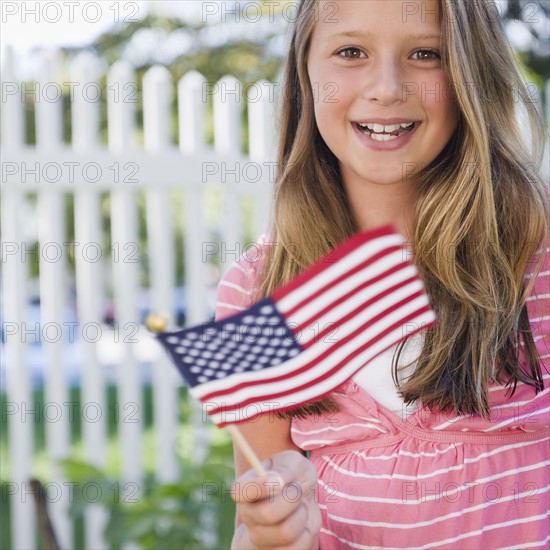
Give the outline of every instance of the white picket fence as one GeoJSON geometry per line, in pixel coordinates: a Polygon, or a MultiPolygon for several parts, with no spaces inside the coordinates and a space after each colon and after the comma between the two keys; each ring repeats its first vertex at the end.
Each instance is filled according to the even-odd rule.
{"type": "MultiPolygon", "coordinates": [[[[24,143],[24,101],[26,97],[9,52],[3,68],[1,125],[2,203],[3,350],[8,405],[7,426],[9,433],[12,549],[35,548],[36,520],[27,482],[32,475],[33,437],[32,390],[28,359],[35,326],[26,335],[26,309],[30,294],[29,261],[35,261],[25,248],[33,240],[39,240],[40,333],[45,366],[44,383],[46,409],[37,413],[51,417],[46,423],[47,451],[53,460],[66,457],[71,444],[68,384],[65,367],[66,338],[56,339],[56,330],[73,331],[82,347],[81,410],[86,460],[102,467],[107,443],[106,384],[105,364],[117,363],[113,373],[118,391],[119,412],[134,415],[139,421],[118,423],[122,479],[134,488],[143,477],[141,412],[143,377],[140,362],[146,356],[153,363],[152,376],[157,480],[168,483],[179,476],[175,449],[178,420],[177,386],[180,378],[141,325],[135,334],[141,293],[139,265],[133,261],[140,257],[137,200],[145,196],[151,307],[167,313],[174,321],[175,255],[185,253],[186,323],[198,324],[208,318],[209,291],[205,255],[224,245],[226,266],[243,251],[245,221],[241,201],[245,196],[254,201],[253,234],[260,235],[265,229],[274,170],[274,85],[261,81],[252,88],[248,103],[249,153],[243,154],[241,128],[244,103],[241,84],[229,75],[214,85],[195,72],[189,72],[177,83],[178,135],[173,138],[170,117],[175,86],[167,69],[158,65],[146,72],[143,82],[143,147],[136,145],[137,82],[132,68],[123,62],[116,62],[107,72],[108,145],[99,144],[100,102],[96,101],[100,71],[97,60],[85,52],[64,68],[55,52],[43,58],[41,75],[37,75],[35,112],[36,146],[24,143]],[[77,83],[71,103],[72,145],[63,144],[62,104],[58,83],[77,83]],[[95,261],[103,236],[100,197],[106,193],[110,196],[110,250],[99,249],[106,261],[95,261]],[[75,258],[76,325],[67,324],[69,297],[68,251],[72,247],[75,258]],[[120,336],[117,342],[102,320],[108,292],[112,293],[120,336]],[[205,197],[213,187],[223,198],[213,226],[205,213],[205,197]],[[64,196],[74,196],[74,243],[66,234],[64,196]],[[214,143],[209,146],[205,138],[209,107],[206,98],[212,98],[214,143]],[[184,226],[184,250],[175,250],[175,227],[181,219],[184,226]],[[184,193],[182,210],[174,214],[173,191],[184,193]],[[36,193],[36,220],[29,218],[28,197],[36,193]],[[94,336],[97,326],[102,336],[96,343],[94,336]],[[113,344],[105,349],[105,339],[113,344]]],[[[72,525],[67,514],[72,491],[56,471],[50,482],[62,492],[48,501],[62,549],[73,547],[72,525]]],[[[106,519],[104,510],[93,506],[87,513],[85,525],[86,549],[105,549],[102,532],[106,519]]],[[[198,408],[193,421],[199,430],[204,425],[198,408]]],[[[548,179],[550,170],[546,163],[541,169],[548,179]]]]}
{"type": "MultiPolygon", "coordinates": [[[[66,457],[71,445],[68,387],[65,365],[67,329],[82,345],[81,411],[82,418],[85,460],[102,467],[105,463],[107,432],[105,361],[113,362],[109,354],[117,356],[115,376],[118,393],[121,482],[130,482],[133,491],[143,477],[142,361],[145,354],[152,363],[153,407],[157,480],[167,483],[179,477],[176,451],[179,376],[141,324],[137,330],[141,292],[137,244],[139,240],[138,197],[145,196],[151,307],[168,314],[174,322],[175,254],[185,254],[186,322],[193,325],[208,320],[210,292],[205,255],[223,244],[227,253],[222,259],[226,266],[243,251],[245,221],[257,236],[265,230],[273,176],[273,88],[266,82],[258,82],[248,103],[249,153],[244,155],[241,132],[244,101],[240,83],[228,75],[214,86],[197,72],[188,72],[177,84],[178,132],[173,139],[171,111],[175,87],[167,68],[154,65],[143,78],[143,147],[136,145],[136,77],[132,68],[120,60],[107,72],[108,145],[100,145],[100,102],[96,101],[100,71],[96,58],[84,52],[65,68],[56,52],[44,56],[41,74],[36,76],[36,146],[24,141],[24,95],[9,51],[2,75],[1,143],[2,147],[2,194],[3,358],[6,374],[10,465],[11,548],[28,550],[36,546],[36,520],[27,481],[32,477],[33,437],[32,390],[28,359],[35,326],[27,327],[26,310],[30,293],[29,264],[33,256],[25,253],[35,224],[39,246],[40,333],[45,366],[44,378],[45,408],[37,413],[51,417],[46,424],[47,452],[53,460],[66,457]],[[72,145],[63,144],[62,104],[58,85],[64,82],[78,83],[71,101],[72,145]],[[70,281],[67,251],[72,245],[75,259],[76,325],[67,323],[70,281]],[[100,197],[107,192],[110,196],[111,250],[102,249],[103,235],[100,197]],[[113,333],[103,322],[104,307],[110,290],[120,334],[115,344],[113,333]],[[222,196],[214,229],[205,211],[205,197],[214,187],[222,196]],[[74,196],[74,242],[65,234],[65,196],[74,196]],[[214,143],[207,145],[208,96],[212,98],[214,143]],[[184,226],[184,250],[175,250],[175,227],[181,220],[184,226]],[[254,221],[245,220],[241,198],[254,201],[254,221]],[[36,193],[36,220],[28,218],[28,197],[36,193]],[[173,192],[184,194],[182,210],[174,214],[173,192]],[[138,422],[122,420],[125,414],[138,422]],[[102,337],[95,343],[98,326],[102,337]],[[65,337],[55,339],[60,328],[65,337]],[[107,261],[96,261],[100,253],[107,261]],[[105,339],[112,343],[105,351],[105,339]]],[[[71,522],[68,516],[70,489],[57,470],[52,477],[48,504],[62,549],[74,548],[71,522]]],[[[106,548],[102,533],[107,514],[97,506],[89,509],[85,522],[86,549],[106,548]]],[[[198,430],[204,425],[198,407],[193,421],[198,430]]]]}

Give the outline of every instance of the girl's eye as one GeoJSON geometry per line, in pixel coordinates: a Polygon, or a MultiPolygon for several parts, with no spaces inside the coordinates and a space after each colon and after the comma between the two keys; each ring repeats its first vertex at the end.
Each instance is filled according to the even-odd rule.
{"type": "Polygon", "coordinates": [[[439,60],[440,56],[438,52],[433,50],[428,50],[424,49],[426,50],[419,50],[412,55],[417,57],[416,58],[416,59],[422,61],[428,61],[439,60]]]}
{"type": "Polygon", "coordinates": [[[347,60],[351,60],[360,59],[363,52],[359,49],[354,47],[347,47],[337,52],[338,56],[347,60]]]}

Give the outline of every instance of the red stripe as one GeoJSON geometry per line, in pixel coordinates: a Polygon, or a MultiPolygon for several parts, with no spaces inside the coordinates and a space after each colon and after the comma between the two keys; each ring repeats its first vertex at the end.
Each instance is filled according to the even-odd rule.
{"type": "MultiPolygon", "coordinates": [[[[276,376],[270,379],[247,381],[226,389],[217,390],[202,397],[202,400],[207,400],[232,394],[241,389],[247,387],[269,383],[273,383],[290,378],[294,377],[312,368],[314,364],[329,356],[351,340],[355,338],[358,334],[403,305],[424,294],[422,289],[417,292],[392,305],[359,327],[352,333],[338,342],[333,346],[329,347],[311,361],[291,373],[276,376]]],[[[337,370],[340,366],[377,341],[395,327],[402,325],[409,320],[413,319],[416,315],[430,310],[429,304],[411,314],[405,318],[401,318],[382,333],[369,341],[316,380],[323,380],[328,377],[331,373],[337,370]]],[[[264,400],[256,398],[257,401],[264,400]]]]}
{"type": "MultiPolygon", "coordinates": [[[[353,312],[341,318],[338,325],[339,326],[351,319],[361,311],[364,307],[369,306],[376,300],[372,299],[362,304],[353,312]]],[[[417,280],[415,275],[407,280],[399,282],[391,288],[383,292],[378,296],[383,297],[388,294],[393,290],[396,290],[409,284],[417,280]]],[[[334,325],[327,326],[316,336],[317,340],[321,339],[330,333],[334,331],[334,325]]],[[[308,349],[312,345],[310,340],[310,342],[302,344],[302,349],[308,349]]],[[[415,293],[416,297],[424,294],[424,290],[420,290],[415,293]]]]}
{"type": "Polygon", "coordinates": [[[353,236],[336,247],[333,251],[322,258],[313,265],[307,268],[300,274],[294,278],[288,283],[273,292],[272,296],[275,302],[279,300],[304,284],[310,279],[316,275],[327,269],[334,263],[363,244],[371,240],[382,237],[395,234],[395,230],[390,224],[370,231],[357,234],[353,236]]]}
{"type": "MultiPolygon", "coordinates": [[[[352,269],[347,271],[335,279],[331,280],[321,288],[309,296],[305,298],[299,303],[287,311],[281,312],[287,317],[291,316],[311,302],[341,282],[347,279],[351,276],[365,269],[369,266],[392,253],[397,251],[402,250],[402,245],[394,245],[376,253],[352,269]]],[[[369,282],[373,280],[372,278],[369,282]]]]}
{"type": "MultiPolygon", "coordinates": [[[[426,306],[399,320],[381,333],[358,349],[323,375],[313,380],[287,391],[252,397],[246,401],[233,405],[222,405],[216,409],[208,410],[209,414],[217,414],[241,409],[251,404],[266,401],[273,399],[290,397],[301,390],[306,389],[333,376],[335,372],[339,370],[343,364],[347,362],[378,341],[392,331],[408,321],[414,320],[419,315],[432,309],[427,304],[426,306]]],[[[337,386],[326,392],[311,395],[306,399],[300,402],[306,402],[319,399],[323,396],[330,394],[337,386]]],[[[409,332],[410,336],[433,325],[435,323],[431,323],[409,332]]],[[[201,398],[201,402],[208,402],[212,394],[201,398]]],[[[294,373],[286,376],[284,378],[290,378],[303,369],[303,367],[294,373]]],[[[378,355],[394,344],[390,344],[376,355],[378,355]]],[[[287,408],[293,408],[297,406],[295,403],[287,408]]],[[[277,380],[283,378],[278,376],[277,380]]],[[[275,408],[272,410],[279,410],[279,408],[275,408]]],[[[305,368],[310,368],[310,364],[305,368]]]]}
{"type": "MultiPolygon", "coordinates": [[[[338,319],[338,321],[334,321],[330,327],[326,327],[322,330],[325,334],[334,330],[334,324],[340,325],[362,311],[366,307],[400,288],[418,280],[416,273],[407,279],[399,281],[392,286],[382,291],[368,300],[361,302],[357,307],[338,319]]],[[[393,267],[385,273],[357,287],[343,295],[306,321],[302,323],[302,327],[298,327],[292,331],[296,332],[298,329],[308,327],[328,311],[337,307],[359,291],[385,277],[410,265],[403,264],[393,267]]],[[[310,348],[311,343],[305,343],[301,345],[305,349],[310,348]]],[[[286,315],[282,314],[289,325],[293,319],[287,319],[286,315]]]]}

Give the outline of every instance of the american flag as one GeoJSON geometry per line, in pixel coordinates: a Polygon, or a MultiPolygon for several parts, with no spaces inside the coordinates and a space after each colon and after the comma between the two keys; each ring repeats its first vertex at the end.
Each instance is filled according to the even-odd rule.
{"type": "Polygon", "coordinates": [[[405,338],[434,324],[435,316],[415,267],[405,257],[404,239],[390,226],[355,235],[268,297],[246,310],[228,318],[175,332],[167,332],[157,335],[190,387],[190,393],[202,403],[213,422],[220,426],[243,421],[269,411],[289,410],[324,397],[352,376],[376,356],[405,338]]]}

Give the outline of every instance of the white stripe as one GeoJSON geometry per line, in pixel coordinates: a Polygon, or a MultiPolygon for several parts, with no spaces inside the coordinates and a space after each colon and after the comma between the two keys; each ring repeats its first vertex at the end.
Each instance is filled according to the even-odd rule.
{"type": "Polygon", "coordinates": [[[247,269],[242,266],[241,266],[239,262],[234,262],[232,265],[232,267],[234,267],[238,269],[243,273],[248,276],[249,275],[257,273],[255,268],[249,268],[247,269]]]}
{"type": "Polygon", "coordinates": [[[339,541],[353,548],[356,548],[362,550],[380,550],[381,546],[369,546],[357,543],[352,542],[348,540],[338,536],[334,533],[326,528],[322,527],[320,532],[331,536],[335,538],[339,541]]]}
{"type": "Polygon", "coordinates": [[[237,284],[222,280],[221,282],[220,280],[220,285],[228,287],[238,291],[239,292],[246,295],[247,296],[249,296],[258,289],[254,288],[251,290],[247,290],[237,284]]]}
{"type": "MultiPolygon", "coordinates": [[[[315,338],[319,330],[315,331],[315,326],[325,329],[333,325],[335,320],[341,319],[355,309],[363,305],[370,299],[391,286],[414,275],[414,271],[407,277],[403,277],[403,270],[368,287],[359,292],[353,294],[346,300],[337,306],[330,309],[309,326],[304,323],[317,311],[321,311],[327,304],[319,304],[320,300],[316,300],[295,314],[287,317],[289,322],[298,324],[302,331],[301,344],[306,345],[315,338]]],[[[395,303],[423,289],[423,285],[420,280],[413,280],[405,286],[393,291],[391,295],[392,302],[395,303]]],[[[335,337],[341,338],[340,331],[348,327],[351,331],[357,328],[359,321],[355,320],[360,316],[355,316],[339,329],[335,337]]],[[[332,301],[337,300],[336,296],[332,301]]]]}
{"type": "Polygon", "coordinates": [[[547,513],[529,517],[527,518],[513,519],[509,521],[487,525],[484,526],[480,529],[459,535],[459,536],[434,542],[421,547],[423,548],[429,548],[441,546],[441,545],[453,543],[460,540],[482,534],[487,531],[490,531],[504,527],[546,519],[550,516],[550,512],[547,513]]]}
{"type": "MultiPolygon", "coordinates": [[[[335,538],[339,541],[348,545],[348,546],[362,550],[380,550],[380,546],[368,546],[357,543],[352,542],[347,539],[338,536],[331,531],[325,528],[321,528],[321,532],[335,538]]],[[[550,540],[550,535],[543,540],[535,542],[531,542],[515,546],[506,547],[501,548],[501,550],[506,550],[526,548],[540,547],[544,544],[550,540]]],[[[409,546],[402,548],[411,548],[409,546]]],[[[426,548],[425,546],[423,547],[417,547],[420,548],[426,548]]]]}
{"type": "Polygon", "coordinates": [[[344,430],[353,427],[369,428],[373,428],[383,433],[387,433],[389,431],[386,429],[382,429],[379,425],[367,423],[353,423],[342,426],[336,427],[326,427],[316,430],[302,431],[292,427],[292,433],[303,435],[311,435],[321,433],[325,431],[329,431],[336,432],[344,430]]]}
{"type": "Polygon", "coordinates": [[[525,543],[524,544],[506,547],[501,548],[501,550],[507,550],[518,549],[527,548],[540,547],[544,544],[550,541],[550,535],[548,535],[544,540],[525,543]]]}
{"type": "Polygon", "coordinates": [[[448,472],[450,471],[463,469],[464,465],[462,464],[444,469],[438,470],[427,474],[415,476],[395,473],[387,474],[369,474],[347,470],[339,466],[327,456],[323,456],[324,461],[334,470],[343,475],[354,478],[369,479],[393,479],[412,480],[423,479],[435,476],[439,474],[448,472]]]}
{"type": "MultiPolygon", "coordinates": [[[[540,392],[532,399],[524,401],[516,402],[511,401],[511,402],[491,407],[491,411],[498,410],[510,407],[517,407],[521,406],[535,402],[538,398],[550,392],[550,387],[540,392]]],[[[474,415],[461,415],[447,421],[440,425],[433,427],[434,430],[440,430],[459,421],[460,420],[466,418],[474,418],[474,415]]]]}
{"type": "Polygon", "coordinates": [[[228,309],[239,311],[243,311],[247,308],[223,302],[217,302],[216,305],[217,309],[222,307],[228,309]]]}
{"type": "Polygon", "coordinates": [[[371,240],[365,243],[338,260],[333,264],[313,277],[305,284],[292,291],[285,297],[278,301],[278,305],[281,311],[288,311],[303,301],[305,297],[313,294],[366,260],[383,250],[396,245],[402,245],[404,241],[400,235],[392,234],[371,240]]]}
{"type": "Polygon", "coordinates": [[[355,417],[366,422],[382,424],[382,421],[378,419],[371,417],[366,417],[358,415],[355,415],[355,417]]]}
{"type": "MultiPolygon", "coordinates": [[[[529,497],[533,496],[533,490],[522,493],[514,494],[485,502],[466,508],[429,520],[412,523],[401,523],[377,522],[362,520],[357,520],[336,515],[328,512],[328,506],[319,503],[319,507],[326,510],[327,516],[340,523],[351,525],[357,525],[365,527],[380,527],[405,530],[430,526],[440,522],[484,509],[494,505],[513,500],[518,501],[523,498],[529,497]]],[[[545,486],[536,493],[538,495],[549,491],[550,486],[545,486]]]]}
{"type": "MultiPolygon", "coordinates": [[[[488,392],[492,392],[501,390],[505,390],[509,389],[502,385],[498,386],[493,386],[488,389],[488,392]]],[[[542,377],[543,380],[547,380],[550,379],[550,374],[544,374],[542,377]]],[[[527,385],[522,382],[518,382],[518,388],[522,386],[526,386],[527,385]]],[[[544,358],[544,355],[539,358],[544,358]]]]}
{"type": "MultiPolygon", "coordinates": [[[[362,325],[382,313],[388,308],[405,299],[423,288],[420,281],[416,280],[403,287],[397,289],[387,296],[363,309],[362,311],[340,325],[334,335],[337,340],[343,340],[358,329],[362,325]]],[[[368,297],[368,292],[366,296],[354,296],[345,303],[338,307],[332,309],[312,325],[307,327],[302,332],[302,336],[305,332],[305,338],[300,338],[300,344],[305,345],[317,337],[314,324],[323,328],[335,325],[335,320],[342,319],[342,317],[354,309],[363,305],[368,297]]],[[[425,295],[421,295],[416,299],[421,304],[426,305],[427,301],[425,295]]],[[[325,344],[333,343],[332,340],[326,340],[322,339],[320,343],[325,344]]],[[[289,321],[293,321],[293,317],[288,317],[289,321]]],[[[419,304],[418,309],[423,306],[419,304]]]]}
{"type": "MultiPolygon", "coordinates": [[[[474,484],[479,484],[494,480],[511,475],[515,476],[519,473],[526,471],[531,471],[549,465],[550,461],[544,461],[536,464],[502,472],[484,478],[472,480],[468,482],[468,486],[460,487],[460,486],[453,490],[448,490],[441,493],[428,496],[426,495],[419,499],[415,500],[407,500],[391,498],[375,497],[362,497],[345,493],[339,491],[335,491],[333,487],[329,487],[331,496],[339,496],[351,501],[362,502],[372,502],[392,504],[415,505],[433,500],[438,501],[445,496],[446,499],[451,495],[461,492],[474,484]]],[[[319,479],[318,484],[325,487],[324,482],[319,479]]]]}
{"type": "Polygon", "coordinates": [[[440,425],[437,425],[432,428],[434,430],[441,430],[465,418],[473,418],[473,415],[461,415],[453,418],[445,422],[440,425]]]}
{"type": "Polygon", "coordinates": [[[541,295],[531,296],[527,298],[527,301],[531,301],[550,298],[550,294],[543,294],[541,295]]]}
{"type": "MultiPolygon", "coordinates": [[[[380,259],[374,263],[369,265],[353,275],[348,277],[326,290],[305,306],[300,307],[298,311],[291,316],[292,321],[302,324],[316,313],[367,281],[379,275],[402,262],[402,251],[396,251],[387,256],[380,259]]],[[[365,301],[384,290],[401,281],[416,275],[416,269],[411,265],[404,265],[402,269],[361,290],[358,296],[364,297],[365,301]]],[[[276,303],[280,311],[286,315],[290,308],[285,308],[285,298],[276,303]]],[[[301,298],[304,299],[304,293],[301,298]]]]}
{"type": "MultiPolygon", "coordinates": [[[[348,291],[346,289],[339,292],[329,300],[326,299],[328,292],[322,295],[292,315],[286,315],[289,321],[301,327],[306,336],[301,342],[306,344],[316,335],[313,329],[314,335],[308,338],[309,330],[312,325],[306,324],[317,312],[322,311],[325,307],[329,307],[326,313],[315,320],[313,324],[323,328],[332,326],[335,320],[343,318],[355,309],[364,305],[370,300],[389,288],[414,276],[417,272],[410,265],[409,267],[368,286],[360,291],[352,293],[345,301],[337,305],[331,305],[348,291]]],[[[399,299],[423,289],[423,283],[417,279],[408,283],[408,285],[392,292],[394,303],[399,299]]],[[[350,289],[356,288],[358,284],[354,284],[350,289]]]]}
{"type": "MultiPolygon", "coordinates": [[[[545,276],[550,275],[550,271],[541,271],[540,273],[539,271],[538,278],[545,276]]],[[[532,278],[534,274],[532,273],[526,275],[527,278],[532,278]]]]}
{"type": "Polygon", "coordinates": [[[242,273],[247,274],[248,274],[249,270],[245,270],[238,262],[234,262],[232,265],[232,267],[236,268],[242,272],[242,273]]]}
{"type": "Polygon", "coordinates": [[[515,416],[504,421],[496,425],[485,429],[481,431],[485,432],[490,432],[498,429],[511,423],[512,422],[516,422],[524,418],[537,416],[542,413],[550,411],[550,406],[538,411],[531,411],[525,414],[519,416],[515,416]]]}
{"type": "Polygon", "coordinates": [[[381,546],[369,546],[357,543],[352,542],[347,539],[338,536],[334,533],[326,528],[322,527],[320,532],[331,536],[335,538],[340,542],[344,543],[352,548],[356,548],[362,550],[380,550],[381,546]]]}
{"type": "Polygon", "coordinates": [[[550,387],[536,394],[534,398],[525,401],[515,402],[511,402],[491,407],[491,410],[501,409],[513,406],[522,406],[528,404],[534,403],[540,397],[545,395],[550,391],[550,387]]]}
{"type": "Polygon", "coordinates": [[[484,458],[490,457],[510,450],[515,450],[527,446],[540,443],[542,441],[547,441],[549,438],[539,440],[523,442],[500,447],[491,451],[479,454],[478,456],[470,458],[465,458],[463,463],[453,466],[447,468],[443,468],[426,474],[414,475],[408,475],[392,472],[392,474],[367,474],[360,472],[347,470],[339,466],[335,463],[327,456],[322,456],[323,460],[335,470],[342,474],[350,477],[372,479],[391,479],[414,480],[425,479],[453,471],[462,470],[466,464],[472,464],[484,458]]]}
{"type": "Polygon", "coordinates": [[[321,445],[328,446],[332,445],[336,442],[334,440],[311,439],[303,442],[300,442],[300,447],[307,450],[306,447],[311,446],[317,446],[321,445]]]}
{"type": "Polygon", "coordinates": [[[530,318],[530,322],[534,323],[537,322],[545,321],[550,320],[550,316],[542,316],[544,317],[539,317],[531,319],[530,318]]]}
{"type": "MultiPolygon", "coordinates": [[[[368,328],[351,341],[309,369],[296,376],[277,383],[277,391],[289,391],[297,386],[308,383],[325,373],[334,364],[345,359],[355,350],[359,344],[367,341],[410,312],[417,311],[425,297],[421,297],[387,316],[378,323],[368,328]]],[[[401,340],[403,333],[403,327],[398,327],[383,338],[356,356],[330,377],[284,398],[277,406],[278,408],[291,406],[311,399],[313,394],[320,395],[327,393],[345,381],[380,352],[401,340]]],[[[271,367],[268,373],[264,370],[236,374],[231,377],[234,385],[244,380],[259,380],[262,373],[264,380],[269,376],[266,383],[260,385],[248,386],[221,398],[217,398],[218,404],[226,406],[241,403],[252,398],[273,393],[271,378],[274,374],[283,372],[290,373],[297,367],[318,356],[315,344],[307,350],[278,367],[271,367]]],[[[206,394],[211,392],[213,387],[224,387],[222,379],[196,386],[190,389],[194,397],[200,399],[206,394]]],[[[256,412],[243,409],[239,419],[244,419],[256,414],[273,410],[273,402],[269,404],[259,403],[255,405],[260,411],[256,412]]],[[[420,325],[432,322],[434,318],[433,312],[429,311],[413,319],[420,325]]],[[[211,415],[215,423],[214,417],[218,415],[211,415]]]]}
{"type": "Polygon", "coordinates": [[[353,451],[353,455],[354,454],[364,460],[388,460],[399,457],[404,456],[411,458],[426,457],[434,457],[456,449],[464,444],[461,442],[457,442],[459,443],[454,443],[443,449],[439,449],[434,452],[427,452],[413,453],[405,450],[401,450],[391,455],[377,456],[368,456],[362,451],[353,451]]]}

